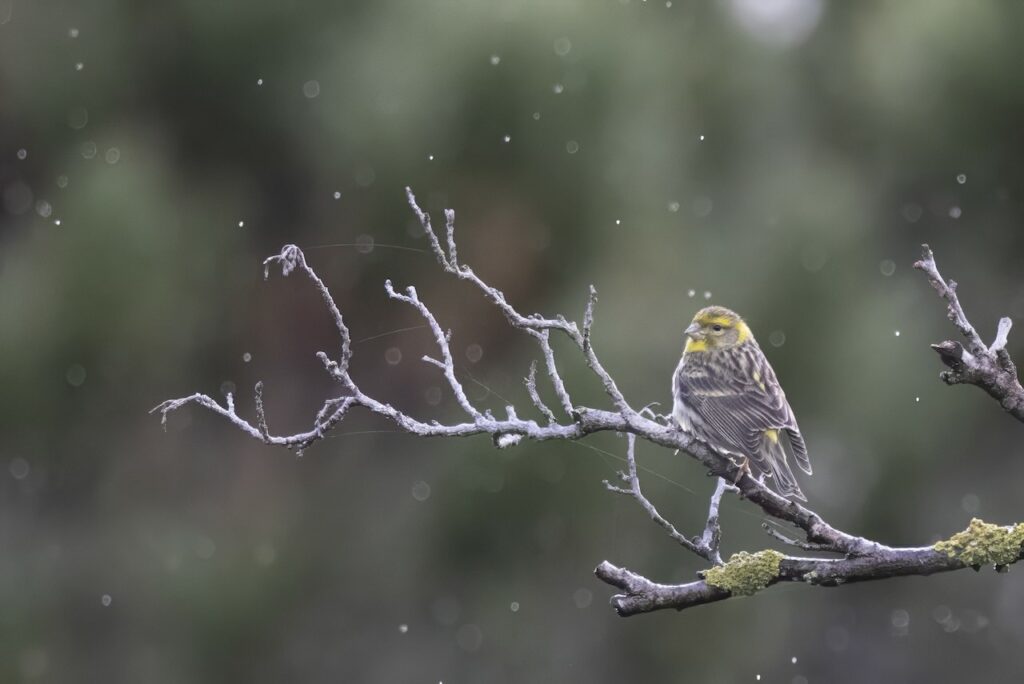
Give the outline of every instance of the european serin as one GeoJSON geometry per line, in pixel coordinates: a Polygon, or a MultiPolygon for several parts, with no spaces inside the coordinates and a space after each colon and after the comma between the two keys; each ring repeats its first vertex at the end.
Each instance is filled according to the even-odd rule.
{"type": "Polygon", "coordinates": [[[745,322],[735,313],[723,307],[711,306],[698,311],[685,333],[687,338],[682,357],[673,377],[673,417],[679,426],[716,450],[736,460],[745,472],[773,478],[777,490],[780,494],[806,500],[787,461],[786,440],[799,467],[810,476],[812,471],[804,441],[791,408],[772,368],[745,322]]]}

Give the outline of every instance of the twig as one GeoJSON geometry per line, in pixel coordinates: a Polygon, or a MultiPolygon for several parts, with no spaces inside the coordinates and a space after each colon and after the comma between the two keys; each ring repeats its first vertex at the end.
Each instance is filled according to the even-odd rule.
{"type": "Polygon", "coordinates": [[[701,538],[701,546],[709,551],[709,560],[717,565],[723,563],[719,552],[721,537],[721,532],[719,516],[719,509],[722,497],[725,491],[739,492],[738,488],[728,484],[725,479],[718,477],[716,487],[710,499],[704,532],[701,538]]]}
{"type": "Polygon", "coordinates": [[[530,367],[529,375],[525,379],[525,385],[529,395],[534,405],[548,420],[549,424],[557,424],[557,418],[547,405],[543,401],[540,396],[536,384],[536,362],[532,361],[530,367]]]}
{"type": "MultiPolygon", "coordinates": [[[[639,503],[652,520],[664,529],[671,538],[690,551],[716,564],[722,563],[717,551],[717,536],[714,530],[705,529],[705,538],[690,539],[682,534],[658,512],[656,508],[641,492],[635,456],[635,448],[636,436],[630,432],[627,436],[627,473],[620,473],[620,478],[627,484],[628,488],[618,487],[605,480],[604,484],[609,491],[630,496],[639,503]],[[710,545],[713,538],[715,544],[714,548],[710,545]]],[[[717,529],[717,509],[721,494],[716,488],[716,494],[712,496],[712,506],[714,510],[714,525],[717,529]]],[[[711,518],[709,514],[709,527],[711,524],[711,518]]]]}
{"type": "Polygon", "coordinates": [[[991,346],[986,346],[967,317],[956,294],[957,285],[955,281],[946,281],[939,272],[933,254],[928,245],[923,245],[922,259],[914,263],[914,267],[924,272],[933,288],[947,303],[947,316],[967,340],[968,350],[960,342],[948,340],[931,346],[951,370],[940,373],[940,378],[948,384],[972,384],[978,386],[1000,402],[1003,409],[1024,423],[1024,389],[1018,379],[1016,368],[1006,348],[1012,321],[1007,316],[1000,319],[995,338],[991,346]]]}

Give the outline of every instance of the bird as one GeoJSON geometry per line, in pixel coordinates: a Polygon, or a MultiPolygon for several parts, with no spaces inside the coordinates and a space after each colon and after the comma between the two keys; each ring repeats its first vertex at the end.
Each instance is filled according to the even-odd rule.
{"type": "Polygon", "coordinates": [[[789,403],[774,371],[744,320],[734,312],[722,306],[709,306],[698,311],[685,331],[685,346],[672,380],[673,404],[672,417],[678,427],[727,457],[741,468],[734,485],[747,473],[762,481],[771,477],[775,490],[783,496],[807,501],[788,462],[787,450],[801,470],[811,476],[812,470],[806,444],[789,403]]]}

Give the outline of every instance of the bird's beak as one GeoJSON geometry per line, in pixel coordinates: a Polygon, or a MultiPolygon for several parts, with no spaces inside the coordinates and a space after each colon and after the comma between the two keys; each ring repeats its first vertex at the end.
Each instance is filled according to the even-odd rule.
{"type": "Polygon", "coordinates": [[[694,322],[689,325],[684,332],[686,336],[693,340],[699,340],[704,336],[698,323],[694,322]]]}

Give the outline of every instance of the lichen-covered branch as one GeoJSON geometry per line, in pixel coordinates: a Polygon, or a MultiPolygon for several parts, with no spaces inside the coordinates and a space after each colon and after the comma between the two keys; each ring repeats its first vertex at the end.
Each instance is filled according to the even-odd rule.
{"type": "Polygon", "coordinates": [[[956,281],[944,279],[938,269],[932,252],[928,245],[923,245],[922,258],[913,265],[925,273],[931,285],[947,304],[947,316],[967,340],[967,349],[960,341],[948,340],[931,346],[950,369],[941,373],[940,378],[948,384],[972,384],[981,388],[998,401],[1005,411],[1024,423],[1024,389],[1018,379],[1016,368],[1006,348],[1012,323],[1011,318],[1003,317],[998,323],[995,340],[987,347],[968,319],[958,299],[956,281]]]}
{"type": "MultiPolygon", "coordinates": [[[[439,369],[466,417],[461,422],[447,423],[413,417],[362,391],[352,369],[353,349],[349,330],[329,290],[297,246],[289,245],[265,261],[265,276],[277,265],[285,277],[296,271],[306,276],[325,302],[341,340],[336,358],[322,351],[316,353],[329,375],[341,385],[341,395],[327,399],[315,415],[310,430],[290,435],[273,435],[263,405],[263,382],[255,384],[255,421],[239,416],[231,392],[220,402],[201,392],[166,401],[155,407],[165,425],[169,414],[192,403],[221,416],[255,440],[300,451],[321,440],[355,408],[376,414],[402,431],[418,437],[465,437],[488,434],[498,448],[510,447],[523,440],[577,440],[597,432],[611,431],[627,435],[627,472],[619,474],[626,488],[605,483],[612,491],[629,496],[680,545],[712,564],[697,581],[678,585],[659,584],[606,561],[596,568],[597,577],[625,592],[611,599],[618,613],[628,615],[664,608],[680,609],[735,596],[749,595],[784,580],[824,586],[912,574],[922,575],[988,564],[1003,568],[1020,557],[1024,526],[1005,528],[974,521],[971,528],[934,547],[895,549],[832,527],[813,510],[779,495],[726,458],[677,428],[671,421],[662,424],[650,411],[635,412],[599,359],[592,340],[597,294],[592,286],[588,291],[581,325],[562,316],[522,315],[499,290],[485,283],[471,268],[459,261],[455,236],[455,212],[446,210],[444,242],[433,229],[429,215],[419,207],[411,191],[407,190],[409,204],[425,230],[432,250],[443,270],[474,286],[503,313],[510,327],[532,336],[539,346],[545,374],[559,405],[555,411],[541,399],[536,362],[524,380],[531,402],[545,423],[520,416],[515,406],[507,406],[503,419],[474,407],[460,383],[450,348],[450,336],[412,286],[398,292],[388,280],[384,287],[390,298],[416,308],[430,329],[438,349],[437,357],[425,356],[423,361],[439,369]],[[701,463],[717,480],[701,536],[687,537],[659,513],[640,488],[635,450],[637,438],[687,454],[701,463]],[[741,552],[721,563],[719,506],[726,491],[734,491],[764,512],[771,520],[790,525],[804,534],[801,540],[766,525],[767,532],[778,541],[806,550],[838,554],[840,558],[800,558],[769,550],[751,554],[741,552]],[[550,335],[566,335],[603,387],[610,408],[575,405],[558,369],[550,335]]],[[[919,265],[949,304],[950,318],[967,338],[969,351],[954,342],[943,358],[953,369],[946,382],[972,382],[999,398],[1008,411],[1024,421],[1024,395],[1005,347],[1010,319],[1001,320],[995,342],[986,348],[968,321],[955,295],[955,283],[943,281],[928,250],[919,265]]]]}
{"type": "Polygon", "coordinates": [[[1000,571],[1024,557],[1024,524],[1007,527],[994,525],[975,519],[967,529],[930,547],[902,548],[881,547],[870,554],[836,559],[791,557],[769,549],[752,554],[742,552],[735,554],[726,564],[704,571],[702,579],[679,585],[657,584],[639,575],[605,561],[594,572],[599,578],[625,592],[610,599],[618,615],[627,616],[669,608],[680,610],[733,597],[748,596],[772,585],[785,582],[795,582],[824,587],[835,587],[850,583],[885,579],[903,576],[924,576],[972,567],[977,570],[986,565],[1000,571]]]}

